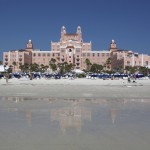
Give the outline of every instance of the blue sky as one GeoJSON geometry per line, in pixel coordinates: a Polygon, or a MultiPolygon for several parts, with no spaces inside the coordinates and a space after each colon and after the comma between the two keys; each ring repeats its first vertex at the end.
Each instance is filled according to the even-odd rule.
{"type": "Polygon", "coordinates": [[[2,60],[2,51],[8,51],[12,49],[16,49],[25,48],[28,40],[32,39],[35,48],[39,48],[43,50],[50,50],[50,41],[59,41],[60,37],[60,30],[63,25],[66,27],[68,33],[75,33],[78,25],[80,25],[82,30],[84,42],[92,41],[92,46],[93,50],[99,50],[108,49],[111,41],[113,38],[116,42],[118,48],[123,49],[128,49],[132,50],[136,52],[150,54],[150,0],[73,0],[75,1],[69,0],[0,0],[0,60],[2,60]]]}

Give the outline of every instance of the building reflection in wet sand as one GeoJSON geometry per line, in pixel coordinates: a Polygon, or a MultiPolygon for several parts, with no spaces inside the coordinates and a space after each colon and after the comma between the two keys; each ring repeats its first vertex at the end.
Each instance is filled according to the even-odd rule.
{"type": "Polygon", "coordinates": [[[76,129],[76,131],[80,132],[81,130],[81,128],[84,124],[84,120],[92,121],[91,120],[91,113],[90,109],[88,109],[84,107],[78,106],[80,105],[76,102],[71,102],[71,106],[69,107],[67,107],[56,109],[51,110],[51,121],[58,121],[60,126],[61,131],[64,133],[65,133],[67,129],[72,127],[76,129]]]}
{"type": "MultiPolygon", "coordinates": [[[[57,105],[54,106],[49,109],[47,109],[47,113],[50,113],[50,119],[53,123],[55,121],[59,122],[59,125],[62,132],[65,133],[67,129],[72,128],[73,128],[78,132],[80,132],[82,127],[83,125],[84,127],[84,121],[88,121],[91,122],[92,120],[92,112],[91,108],[96,105],[97,106],[104,106],[109,107],[109,110],[110,118],[112,122],[112,124],[115,124],[116,123],[116,119],[119,114],[120,110],[119,111],[120,107],[115,107],[118,105],[122,105],[124,106],[128,104],[129,103],[139,102],[142,103],[149,103],[149,100],[137,100],[133,99],[129,100],[125,99],[116,101],[115,102],[110,100],[102,99],[101,100],[97,99],[80,99],[76,100],[76,99],[71,100],[67,99],[65,100],[61,100],[61,103],[64,103],[68,105],[66,106],[62,105],[61,107],[57,107],[57,105]],[[91,104],[87,106],[89,107],[86,107],[86,104],[91,104]]],[[[47,98],[32,98],[32,99],[29,97],[1,97],[0,100],[9,100],[7,101],[18,103],[18,104],[23,102],[27,100],[29,101],[32,100],[38,100],[42,102],[48,102],[49,105],[56,104],[54,103],[59,101],[60,100],[56,100],[47,98]]],[[[39,110],[32,109],[26,108],[19,110],[19,109],[16,104],[16,108],[8,108],[9,113],[10,112],[14,112],[21,111],[25,113],[25,117],[29,126],[33,125],[32,124],[33,111],[35,115],[39,110]]]]}

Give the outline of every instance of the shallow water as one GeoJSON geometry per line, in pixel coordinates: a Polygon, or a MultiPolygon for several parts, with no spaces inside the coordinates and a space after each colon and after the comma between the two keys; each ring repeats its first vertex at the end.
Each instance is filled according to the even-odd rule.
{"type": "Polygon", "coordinates": [[[56,150],[150,150],[150,99],[78,99],[54,99],[44,98],[16,97],[0,97],[0,150],[49,150],[47,149],[56,150]]]}

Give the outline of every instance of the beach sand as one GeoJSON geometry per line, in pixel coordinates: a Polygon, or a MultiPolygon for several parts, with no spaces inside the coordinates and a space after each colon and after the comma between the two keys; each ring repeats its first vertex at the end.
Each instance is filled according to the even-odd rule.
{"type": "Polygon", "coordinates": [[[96,98],[96,99],[100,98],[123,99],[121,98],[140,99],[149,99],[150,97],[149,91],[150,87],[150,80],[148,79],[137,79],[135,83],[131,82],[132,83],[128,83],[127,80],[120,79],[118,80],[105,80],[99,79],[93,80],[83,78],[85,79],[75,79],[71,80],[67,79],[57,79],[59,80],[51,79],[36,79],[32,80],[26,79],[10,79],[6,85],[6,79],[1,79],[0,82],[0,96],[3,97],[9,96],[28,97],[41,97],[55,98],[59,99],[65,98],[69,99],[74,98],[96,98]]]}

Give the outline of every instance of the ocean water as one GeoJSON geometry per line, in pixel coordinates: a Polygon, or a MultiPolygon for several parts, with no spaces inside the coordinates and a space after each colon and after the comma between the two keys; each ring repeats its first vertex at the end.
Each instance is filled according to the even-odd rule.
{"type": "Polygon", "coordinates": [[[150,150],[150,99],[78,99],[55,99],[43,98],[21,97],[0,97],[0,150],[71,150],[150,150]]]}

